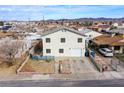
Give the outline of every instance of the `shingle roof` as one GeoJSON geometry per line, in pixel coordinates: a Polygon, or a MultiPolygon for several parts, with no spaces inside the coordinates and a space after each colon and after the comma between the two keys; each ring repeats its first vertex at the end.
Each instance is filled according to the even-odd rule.
{"type": "Polygon", "coordinates": [[[72,28],[67,27],[63,26],[59,27],[58,27],[51,30],[46,31],[41,35],[43,36],[47,36],[45,35],[51,34],[60,30],[66,30],[79,35],[86,36],[84,34],[79,31],[72,28]]]}
{"type": "Polygon", "coordinates": [[[98,25],[99,28],[110,28],[110,26],[108,25],[98,25]]]}
{"type": "Polygon", "coordinates": [[[112,46],[118,46],[116,45],[124,46],[124,39],[121,40],[117,42],[112,43],[112,46]]]}
{"type": "Polygon", "coordinates": [[[119,45],[124,45],[124,38],[121,36],[120,35],[111,37],[112,36],[106,35],[103,35],[99,36],[93,39],[94,40],[92,41],[98,45],[108,45],[112,46],[119,45]],[[121,41],[121,42],[120,43],[120,41],[121,41]]]}
{"type": "Polygon", "coordinates": [[[94,31],[89,29],[88,29],[84,29],[80,31],[83,35],[84,34],[94,31]]]}
{"type": "Polygon", "coordinates": [[[84,29],[80,31],[81,33],[85,35],[87,33],[91,32],[95,32],[100,33],[100,32],[89,29],[84,29]]]}

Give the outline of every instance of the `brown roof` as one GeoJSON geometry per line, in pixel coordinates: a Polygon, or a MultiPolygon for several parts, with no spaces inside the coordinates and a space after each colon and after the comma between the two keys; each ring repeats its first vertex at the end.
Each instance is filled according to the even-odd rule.
{"type": "Polygon", "coordinates": [[[0,38],[4,38],[8,36],[13,36],[14,33],[10,32],[0,32],[0,38]]]}
{"type": "Polygon", "coordinates": [[[79,31],[69,27],[61,26],[59,27],[57,27],[51,30],[49,30],[43,33],[42,36],[47,36],[45,35],[51,34],[60,30],[64,30],[62,29],[67,30],[76,34],[84,36],[86,36],[80,32],[79,31]]]}
{"type": "Polygon", "coordinates": [[[100,36],[99,36],[93,39],[93,42],[97,44],[98,45],[108,45],[113,46],[120,45],[124,45],[124,37],[120,36],[121,35],[111,37],[110,35],[102,35],[100,36]]]}
{"type": "Polygon", "coordinates": [[[99,28],[110,28],[110,26],[108,25],[98,25],[99,28]]]}
{"type": "Polygon", "coordinates": [[[124,46],[124,39],[122,40],[121,40],[117,42],[112,43],[112,46],[118,46],[116,45],[124,46]]]}

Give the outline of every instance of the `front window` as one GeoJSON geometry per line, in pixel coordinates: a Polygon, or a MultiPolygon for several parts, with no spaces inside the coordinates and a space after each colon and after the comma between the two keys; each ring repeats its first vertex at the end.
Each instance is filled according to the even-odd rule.
{"type": "Polygon", "coordinates": [[[46,49],[46,53],[51,53],[51,49],[46,49]]]}
{"type": "Polygon", "coordinates": [[[64,49],[59,49],[59,53],[64,53],[64,49]]]}

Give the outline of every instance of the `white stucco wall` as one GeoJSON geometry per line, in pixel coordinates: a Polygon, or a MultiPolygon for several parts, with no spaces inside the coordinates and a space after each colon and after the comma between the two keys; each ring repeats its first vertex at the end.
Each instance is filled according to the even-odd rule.
{"type": "Polygon", "coordinates": [[[27,49],[31,48],[32,44],[33,39],[34,40],[41,39],[41,35],[37,35],[36,33],[29,33],[30,35],[25,37],[25,41],[24,39],[26,45],[25,46],[26,51],[27,49]]]}
{"type": "Polygon", "coordinates": [[[123,53],[124,46],[123,48],[121,45],[119,50],[112,49],[114,50],[114,53],[123,53]]]}
{"type": "Polygon", "coordinates": [[[85,40],[84,36],[79,35],[68,31],[64,32],[66,31],[62,32],[61,30],[56,32],[42,37],[43,41],[43,55],[46,56],[56,56],[54,57],[68,56],[66,57],[70,56],[70,49],[74,48],[78,48],[82,49],[82,56],[84,56],[85,50],[85,40]],[[65,43],[61,43],[60,40],[62,38],[66,38],[66,42],[65,43]],[[46,40],[44,39],[49,38],[51,39],[51,42],[50,43],[46,43],[46,40]],[[60,54],[59,51],[59,49],[62,49],[60,48],[64,49],[64,53],[60,54]],[[51,49],[51,53],[50,54],[46,53],[46,49],[51,49]],[[82,38],[82,43],[78,43],[78,38],[82,38]]]}
{"type": "Polygon", "coordinates": [[[101,33],[93,31],[91,31],[85,34],[85,35],[90,38],[92,39],[101,35],[103,35],[101,33]],[[89,37],[90,36],[92,37],[89,37]]]}

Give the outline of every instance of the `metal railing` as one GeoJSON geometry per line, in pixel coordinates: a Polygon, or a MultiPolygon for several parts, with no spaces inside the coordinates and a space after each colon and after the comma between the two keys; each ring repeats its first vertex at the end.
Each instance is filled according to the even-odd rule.
{"type": "Polygon", "coordinates": [[[55,57],[53,56],[46,56],[34,55],[30,54],[30,58],[33,60],[42,60],[51,61],[55,61],[55,57]]]}

